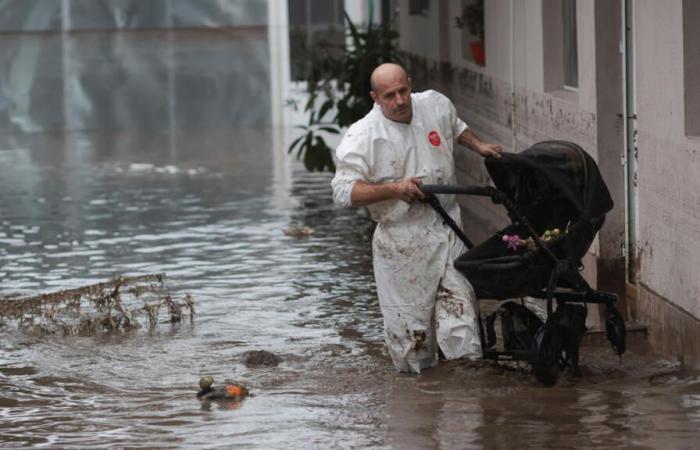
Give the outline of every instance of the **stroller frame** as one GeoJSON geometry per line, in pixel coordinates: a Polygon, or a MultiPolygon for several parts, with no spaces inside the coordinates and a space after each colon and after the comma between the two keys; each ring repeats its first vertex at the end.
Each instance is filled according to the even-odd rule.
{"type": "MultiPolygon", "coordinates": [[[[571,259],[558,257],[538,234],[528,218],[520,212],[512,198],[505,192],[491,186],[421,185],[427,203],[440,215],[446,225],[452,229],[469,250],[475,247],[442,206],[436,194],[468,195],[489,197],[494,204],[502,204],[506,209],[512,221],[526,231],[532,237],[537,248],[551,263],[551,271],[546,288],[536,292],[529,292],[523,296],[546,300],[547,319],[544,323],[525,307],[508,301],[495,313],[486,318],[488,329],[485,337],[483,318],[477,313],[483,357],[492,360],[528,361],[532,366],[534,375],[538,381],[547,386],[555,384],[561,369],[568,366],[578,373],[578,358],[580,342],[585,330],[586,304],[605,304],[605,325],[607,338],[616,354],[621,355],[625,352],[625,324],[615,306],[617,302],[616,294],[592,289],[579,272],[578,262],[571,259]],[[524,325],[530,330],[511,339],[510,346],[504,331],[505,350],[496,350],[493,323],[498,312],[520,315],[520,330],[524,325]],[[555,300],[558,307],[554,311],[555,300]]],[[[581,219],[572,226],[590,226],[590,221],[581,219]]]]}

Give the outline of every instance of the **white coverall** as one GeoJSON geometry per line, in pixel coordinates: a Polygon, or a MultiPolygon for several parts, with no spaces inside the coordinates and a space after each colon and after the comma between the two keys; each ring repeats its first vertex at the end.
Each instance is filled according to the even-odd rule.
{"type": "MultiPolygon", "coordinates": [[[[464,245],[428,204],[417,201],[408,204],[400,200],[387,200],[370,205],[368,209],[377,226],[373,238],[373,265],[380,306],[384,320],[385,341],[397,370],[417,373],[436,364],[439,347],[447,359],[466,357],[472,359],[481,358],[481,347],[476,316],[478,308],[472,286],[453,266],[453,261],[466,250],[464,245]]],[[[456,110],[449,99],[435,90],[411,94],[413,113],[410,124],[395,122],[385,117],[377,103],[367,115],[349,128],[336,150],[337,168],[332,184],[335,204],[346,207],[351,206],[351,192],[356,180],[379,184],[397,182],[409,177],[419,177],[424,184],[454,184],[456,180],[454,171],[453,142],[468,126],[456,116],[456,110]]],[[[459,207],[452,195],[440,195],[440,200],[445,209],[461,228],[459,207]]]]}

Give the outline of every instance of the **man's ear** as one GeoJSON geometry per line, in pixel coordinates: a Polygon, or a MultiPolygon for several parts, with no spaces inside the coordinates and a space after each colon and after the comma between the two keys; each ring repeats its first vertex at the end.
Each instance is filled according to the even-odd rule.
{"type": "Polygon", "coordinates": [[[370,91],[370,96],[372,99],[372,100],[376,102],[377,100],[377,95],[372,91],[370,91]]]}

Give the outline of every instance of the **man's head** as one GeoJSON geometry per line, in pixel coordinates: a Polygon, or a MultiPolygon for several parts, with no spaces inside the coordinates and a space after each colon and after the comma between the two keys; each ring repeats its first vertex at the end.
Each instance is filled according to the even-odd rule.
{"type": "Polygon", "coordinates": [[[379,105],[384,115],[393,121],[405,123],[410,123],[412,117],[411,90],[411,82],[404,68],[398,64],[390,63],[385,63],[377,67],[372,73],[370,80],[372,89],[370,95],[375,102],[379,105]]]}

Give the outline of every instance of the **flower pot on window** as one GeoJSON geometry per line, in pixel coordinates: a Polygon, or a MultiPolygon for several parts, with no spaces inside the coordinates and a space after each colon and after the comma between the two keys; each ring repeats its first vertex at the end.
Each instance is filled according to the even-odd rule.
{"type": "Polygon", "coordinates": [[[472,56],[475,62],[480,65],[485,65],[485,49],[484,42],[480,41],[475,41],[470,43],[470,48],[472,56]]]}
{"type": "Polygon", "coordinates": [[[462,11],[461,16],[455,18],[456,26],[469,32],[462,37],[467,40],[463,43],[469,44],[469,51],[476,64],[485,65],[484,26],[484,0],[465,0],[462,11]]]}

